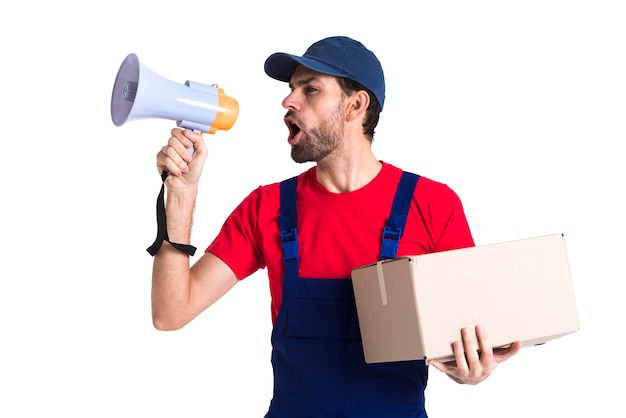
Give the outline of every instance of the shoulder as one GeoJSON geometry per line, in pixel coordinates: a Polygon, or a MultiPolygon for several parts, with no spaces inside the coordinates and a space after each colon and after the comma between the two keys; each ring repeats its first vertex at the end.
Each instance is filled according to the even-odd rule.
{"type": "Polygon", "coordinates": [[[416,189],[416,193],[420,196],[437,198],[458,199],[458,195],[448,184],[437,181],[427,177],[421,176],[418,182],[416,189]]]}
{"type": "MultiPolygon", "coordinates": [[[[408,171],[419,176],[415,189],[414,196],[414,200],[420,206],[455,207],[462,205],[459,195],[446,183],[438,181],[414,171],[408,171]]],[[[407,171],[392,165],[388,163],[383,163],[385,168],[386,175],[390,185],[399,180],[403,172],[407,171]]]]}
{"type": "Polygon", "coordinates": [[[241,205],[250,206],[255,206],[278,205],[280,198],[281,183],[285,182],[293,178],[297,178],[297,187],[299,188],[309,183],[309,178],[315,178],[315,166],[306,171],[291,177],[287,177],[279,181],[262,185],[260,185],[251,191],[244,199],[241,203],[241,205]]]}
{"type": "Polygon", "coordinates": [[[420,196],[422,198],[435,197],[444,198],[458,198],[456,193],[448,184],[438,181],[426,176],[422,175],[418,172],[408,170],[404,170],[391,164],[383,162],[385,177],[390,181],[394,180],[398,181],[401,177],[402,173],[406,171],[419,176],[419,179],[417,183],[415,192],[416,196],[420,196]]]}

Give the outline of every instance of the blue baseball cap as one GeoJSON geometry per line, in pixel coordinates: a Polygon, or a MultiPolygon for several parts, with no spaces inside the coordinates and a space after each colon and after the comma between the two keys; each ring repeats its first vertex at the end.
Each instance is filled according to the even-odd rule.
{"type": "Polygon", "coordinates": [[[285,53],[275,53],[269,56],[265,62],[264,67],[266,74],[279,81],[289,82],[298,65],[302,65],[312,70],[329,75],[351,79],[359,83],[373,93],[378,101],[382,110],[385,98],[385,86],[383,70],[380,62],[372,51],[368,50],[363,44],[350,38],[342,36],[335,36],[323,39],[311,45],[302,56],[285,53]]]}

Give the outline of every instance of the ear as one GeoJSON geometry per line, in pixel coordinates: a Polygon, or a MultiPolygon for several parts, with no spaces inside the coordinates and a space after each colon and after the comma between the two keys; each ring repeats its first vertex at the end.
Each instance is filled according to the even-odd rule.
{"type": "Polygon", "coordinates": [[[351,95],[346,102],[347,103],[346,118],[347,121],[352,121],[360,117],[365,115],[367,109],[370,103],[370,98],[368,93],[364,90],[358,90],[351,95]]]}

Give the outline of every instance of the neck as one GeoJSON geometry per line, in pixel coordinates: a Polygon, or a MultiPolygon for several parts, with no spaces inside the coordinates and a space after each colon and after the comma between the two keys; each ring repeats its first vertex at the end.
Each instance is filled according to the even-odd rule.
{"type": "Polygon", "coordinates": [[[368,142],[367,147],[353,148],[349,152],[341,153],[333,153],[317,163],[317,179],[319,183],[329,191],[335,193],[344,193],[353,191],[363,187],[373,180],[378,174],[382,168],[382,164],[374,155],[368,142]]]}

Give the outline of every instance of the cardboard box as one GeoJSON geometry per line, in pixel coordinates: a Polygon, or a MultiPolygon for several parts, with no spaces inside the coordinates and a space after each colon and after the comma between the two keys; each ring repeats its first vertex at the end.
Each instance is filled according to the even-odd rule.
{"type": "Polygon", "coordinates": [[[564,237],[561,233],[503,243],[387,260],[354,269],[352,275],[358,317],[366,362],[371,363],[423,359],[438,359],[444,361],[453,360],[451,343],[460,339],[460,328],[482,325],[494,348],[505,346],[515,341],[521,341],[524,346],[537,345],[579,330],[579,322],[564,237]]]}

